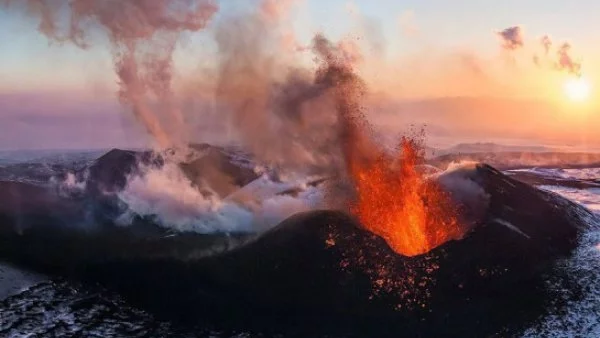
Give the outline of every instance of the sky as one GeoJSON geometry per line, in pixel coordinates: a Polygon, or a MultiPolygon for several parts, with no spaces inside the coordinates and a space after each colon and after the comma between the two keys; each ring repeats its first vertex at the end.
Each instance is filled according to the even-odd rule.
{"type": "MultiPolygon", "coordinates": [[[[307,44],[315,33],[322,32],[332,40],[359,39],[365,58],[363,71],[373,91],[386,98],[380,124],[398,126],[425,121],[440,133],[438,138],[465,141],[530,142],[600,146],[600,138],[594,139],[593,126],[600,126],[595,107],[600,100],[595,93],[594,84],[600,84],[600,24],[595,13],[600,13],[600,2],[590,0],[568,1],[553,0],[505,1],[447,0],[370,0],[298,0],[288,15],[295,35],[300,44],[307,44]],[[570,102],[562,87],[571,75],[548,68],[541,69],[532,62],[533,56],[544,54],[539,39],[548,34],[556,43],[568,42],[576,59],[581,61],[584,79],[591,89],[590,97],[584,102],[570,102]],[[519,25],[523,30],[525,45],[514,52],[503,49],[497,33],[505,28],[519,25]],[[456,97],[466,98],[458,103],[456,97]],[[510,126],[504,120],[512,121],[510,126]]],[[[36,28],[36,22],[29,16],[0,7],[0,149],[31,148],[72,148],[103,147],[144,144],[147,138],[126,109],[118,104],[116,97],[117,81],[107,41],[100,35],[87,51],[70,44],[51,43],[36,28]]],[[[188,36],[174,55],[180,73],[185,74],[196,67],[204,51],[211,48],[205,36],[188,36]]],[[[221,12],[225,13],[235,6],[243,6],[256,0],[220,0],[221,12]]]]}

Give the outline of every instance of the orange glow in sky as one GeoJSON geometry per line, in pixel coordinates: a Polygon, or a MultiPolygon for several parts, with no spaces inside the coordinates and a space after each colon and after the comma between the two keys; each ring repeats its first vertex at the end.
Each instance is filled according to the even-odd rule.
{"type": "MultiPolygon", "coordinates": [[[[307,46],[316,32],[321,32],[333,41],[347,40],[357,45],[363,55],[356,69],[369,85],[371,116],[374,124],[392,133],[400,132],[409,124],[427,124],[430,139],[438,137],[460,142],[506,139],[508,143],[537,142],[556,144],[577,144],[584,138],[587,145],[596,144],[600,149],[600,135],[594,131],[600,127],[600,99],[595,92],[595,84],[600,83],[600,50],[596,46],[597,17],[592,14],[600,11],[600,2],[582,0],[576,7],[560,2],[483,2],[463,0],[399,1],[336,0],[326,1],[295,1],[282,30],[291,47],[289,55],[276,54],[279,59],[293,59],[296,65],[312,66],[313,54],[299,47],[307,46]],[[523,43],[508,51],[497,32],[516,26],[522,27],[523,43]],[[567,44],[570,58],[559,56],[560,47],[567,44]],[[540,39],[547,35],[553,40],[550,49],[540,39]],[[580,69],[571,67],[570,62],[580,63],[580,69]]],[[[51,107],[36,97],[58,92],[67,100],[106,100],[106,106],[117,106],[118,79],[115,73],[108,38],[100,34],[91,36],[91,47],[83,50],[68,44],[50,44],[38,31],[35,19],[0,10],[0,45],[5,46],[0,64],[0,124],[16,130],[19,125],[24,129],[14,134],[26,140],[38,134],[40,129],[60,135],[46,123],[31,127],[22,122],[24,115],[42,115],[42,111],[57,111],[64,115],[80,116],[79,106],[70,110],[56,104],[51,107]],[[11,97],[18,94],[30,95],[26,101],[37,104],[35,109],[15,104],[11,97]]],[[[213,31],[216,24],[201,32],[185,35],[173,55],[174,72],[172,86],[176,99],[212,97],[202,80],[210,78],[218,57],[213,31]]],[[[248,5],[248,0],[220,1],[222,14],[248,5]]],[[[4,146],[14,146],[7,137],[4,146]]]]}

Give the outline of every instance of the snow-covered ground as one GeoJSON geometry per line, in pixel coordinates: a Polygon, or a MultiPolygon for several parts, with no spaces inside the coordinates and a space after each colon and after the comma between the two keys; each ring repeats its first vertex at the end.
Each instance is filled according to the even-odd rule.
{"type": "MultiPolygon", "coordinates": [[[[600,337],[600,230],[595,229],[589,232],[582,237],[580,245],[573,256],[561,263],[559,268],[566,272],[583,292],[581,298],[570,302],[566,309],[552,312],[541,320],[533,327],[525,332],[525,337],[600,337]]],[[[596,188],[582,189],[576,189],[558,186],[540,186],[541,189],[552,191],[583,205],[596,213],[600,213],[600,189],[596,188]]],[[[591,175],[592,171],[600,174],[600,169],[586,170],[574,170],[557,170],[558,173],[576,178],[595,179],[600,177],[591,175]]],[[[549,285],[553,287],[560,287],[557,281],[549,280],[549,285]]],[[[569,290],[564,290],[566,294],[569,290]]]]}
{"type": "MultiPolygon", "coordinates": [[[[309,183],[317,178],[306,179],[290,178],[275,182],[263,176],[239,191],[219,201],[209,201],[196,190],[186,190],[190,185],[175,168],[165,167],[137,180],[131,180],[119,197],[128,204],[130,210],[143,215],[155,213],[164,221],[161,225],[184,231],[199,231],[198,224],[207,210],[217,210],[222,212],[235,206],[236,216],[232,221],[244,220],[246,228],[252,228],[257,218],[271,225],[295,212],[312,208],[323,198],[321,189],[309,183]],[[181,191],[189,191],[187,195],[181,191]]],[[[42,276],[25,272],[8,265],[0,264],[0,323],[6,320],[10,330],[3,332],[9,334],[26,330],[43,334],[49,328],[59,325],[67,325],[74,320],[76,324],[85,326],[87,322],[99,320],[71,309],[70,304],[88,296],[86,291],[76,292],[64,284],[54,285],[42,276]],[[42,313],[38,313],[40,308],[49,313],[57,312],[60,318],[50,320],[42,313]],[[15,308],[7,311],[1,307],[19,303],[24,312],[15,308]],[[8,303],[2,303],[9,295],[20,294],[8,303]],[[55,294],[62,289],[68,290],[61,293],[63,300],[57,299],[55,294]]],[[[559,268],[568,273],[584,292],[580,299],[570,302],[567,308],[547,315],[523,334],[527,337],[600,337],[600,231],[592,230],[581,238],[581,245],[571,258],[562,262],[559,268]]],[[[544,185],[539,188],[557,193],[581,204],[600,214],[600,188],[577,189],[556,185],[544,185]]],[[[578,169],[534,169],[512,170],[569,180],[600,180],[600,168],[578,169]]],[[[140,334],[145,332],[145,325],[154,325],[151,318],[141,320],[130,313],[117,311],[111,315],[115,321],[124,324],[138,322],[142,324],[135,328],[140,334]]],[[[88,162],[90,154],[77,154],[55,162],[88,162]]],[[[6,169],[6,177],[12,178],[12,166],[23,162],[3,160],[0,155],[0,166],[6,169]]],[[[99,329],[102,336],[121,329],[111,327],[99,329]]],[[[98,312],[104,317],[108,311],[86,311],[90,314],[98,312]]],[[[556,281],[548,280],[549,286],[557,286],[556,281]]],[[[42,169],[54,170],[54,167],[45,165],[42,169]]],[[[3,331],[4,322],[0,327],[0,336],[3,331]]],[[[13,167],[22,172],[22,167],[13,167]]]]}
{"type": "Polygon", "coordinates": [[[600,168],[567,169],[555,168],[533,168],[529,169],[519,169],[509,171],[511,172],[523,172],[552,177],[563,179],[590,180],[600,180],[600,168]]]}

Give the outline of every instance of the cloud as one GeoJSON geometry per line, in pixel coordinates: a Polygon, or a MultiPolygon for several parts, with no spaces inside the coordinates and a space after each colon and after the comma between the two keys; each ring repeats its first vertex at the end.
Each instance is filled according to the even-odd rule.
{"type": "Polygon", "coordinates": [[[513,26],[500,31],[498,34],[502,41],[502,47],[507,50],[515,50],[524,47],[524,38],[523,29],[519,26],[513,26]]]}
{"type": "Polygon", "coordinates": [[[535,65],[539,67],[559,71],[563,71],[576,76],[581,76],[581,70],[582,66],[580,62],[574,59],[571,53],[572,47],[570,43],[566,42],[563,43],[558,46],[555,54],[551,54],[554,44],[549,35],[544,35],[539,40],[544,52],[543,57],[541,57],[537,54],[534,54],[532,59],[535,65]]]}
{"type": "Polygon", "coordinates": [[[555,64],[556,68],[561,71],[563,70],[569,73],[577,76],[581,76],[581,67],[582,69],[581,63],[575,60],[571,55],[571,44],[564,42],[558,49],[557,53],[558,59],[555,64]]]}
{"type": "Polygon", "coordinates": [[[546,55],[548,55],[552,46],[552,41],[551,39],[548,35],[544,35],[540,40],[541,43],[544,49],[546,55]]]}

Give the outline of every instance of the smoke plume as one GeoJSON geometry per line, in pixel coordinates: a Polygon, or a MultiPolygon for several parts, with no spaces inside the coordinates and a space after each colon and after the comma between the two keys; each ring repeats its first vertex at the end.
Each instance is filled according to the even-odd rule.
{"type": "Polygon", "coordinates": [[[224,119],[231,135],[261,162],[281,170],[324,175],[337,174],[342,166],[342,147],[348,114],[340,110],[344,96],[363,97],[364,84],[352,72],[352,66],[362,59],[355,45],[347,41],[332,44],[322,35],[315,36],[310,47],[315,63],[315,68],[301,67],[295,59],[296,55],[279,42],[281,19],[260,10],[254,16],[243,13],[239,16],[233,15],[220,23],[215,29],[215,39],[218,49],[214,91],[216,115],[224,119]]]}
{"type": "Polygon", "coordinates": [[[514,26],[505,29],[497,33],[502,41],[502,47],[507,50],[516,50],[524,46],[524,42],[523,29],[519,26],[514,26]]]}
{"type": "Polygon", "coordinates": [[[352,43],[328,44],[322,36],[315,37],[312,48],[320,73],[297,65],[293,54],[298,48],[295,38],[285,26],[285,18],[295,1],[263,0],[254,8],[226,13],[207,34],[212,34],[217,47],[216,64],[205,74],[200,74],[203,79],[203,91],[189,94],[213,99],[214,105],[199,111],[183,112],[180,95],[173,92],[174,63],[173,54],[180,37],[187,32],[197,32],[204,29],[217,11],[216,2],[209,0],[168,0],[123,2],[115,0],[28,0],[24,7],[22,2],[6,1],[8,6],[25,10],[39,22],[39,30],[52,41],[71,43],[84,49],[90,46],[87,36],[100,31],[108,36],[114,60],[115,71],[119,79],[119,98],[143,124],[161,148],[182,146],[192,141],[186,136],[195,134],[184,125],[188,114],[205,116],[207,125],[209,117],[214,117],[229,130],[229,137],[242,144],[262,162],[276,167],[305,168],[309,171],[319,171],[331,167],[331,163],[339,154],[339,136],[335,131],[338,121],[331,89],[336,83],[320,74],[333,57],[353,62],[361,58],[352,43]]]}
{"type": "Polygon", "coordinates": [[[115,70],[119,80],[119,97],[122,103],[130,107],[133,113],[161,147],[171,146],[179,141],[172,138],[165,124],[172,124],[170,128],[179,129],[183,119],[173,100],[171,84],[173,75],[173,53],[180,36],[185,32],[196,32],[204,28],[218,9],[213,0],[163,0],[141,1],[99,0],[37,0],[17,1],[5,0],[6,6],[24,9],[39,21],[38,30],[52,41],[63,43],[69,42],[83,49],[90,47],[86,37],[99,30],[106,34],[111,44],[115,70]]]}
{"type": "Polygon", "coordinates": [[[240,143],[263,165],[306,174],[338,175],[345,169],[344,157],[368,154],[368,137],[359,134],[356,120],[363,121],[361,101],[366,92],[366,85],[354,72],[353,68],[362,58],[357,46],[350,41],[331,42],[321,35],[314,36],[310,49],[315,59],[314,69],[297,61],[297,49],[289,49],[289,41],[294,39],[284,20],[295,1],[262,0],[254,8],[234,8],[212,23],[209,30],[204,30],[217,11],[216,2],[209,0],[167,0],[122,2],[117,0],[29,0],[24,7],[23,2],[7,1],[8,6],[25,10],[39,21],[39,30],[52,41],[72,43],[84,49],[89,46],[88,36],[99,31],[108,36],[119,81],[119,97],[143,124],[160,147],[181,146],[193,141],[186,136],[195,134],[193,130],[186,130],[186,119],[189,114],[198,116],[207,125],[214,123],[225,127],[229,141],[240,143]],[[173,56],[177,43],[185,32],[199,32],[212,36],[216,46],[216,55],[207,71],[199,75],[202,92],[191,90],[184,95],[199,96],[212,100],[213,104],[194,111],[183,111],[181,94],[175,94],[173,88],[174,65],[173,56]]]}

